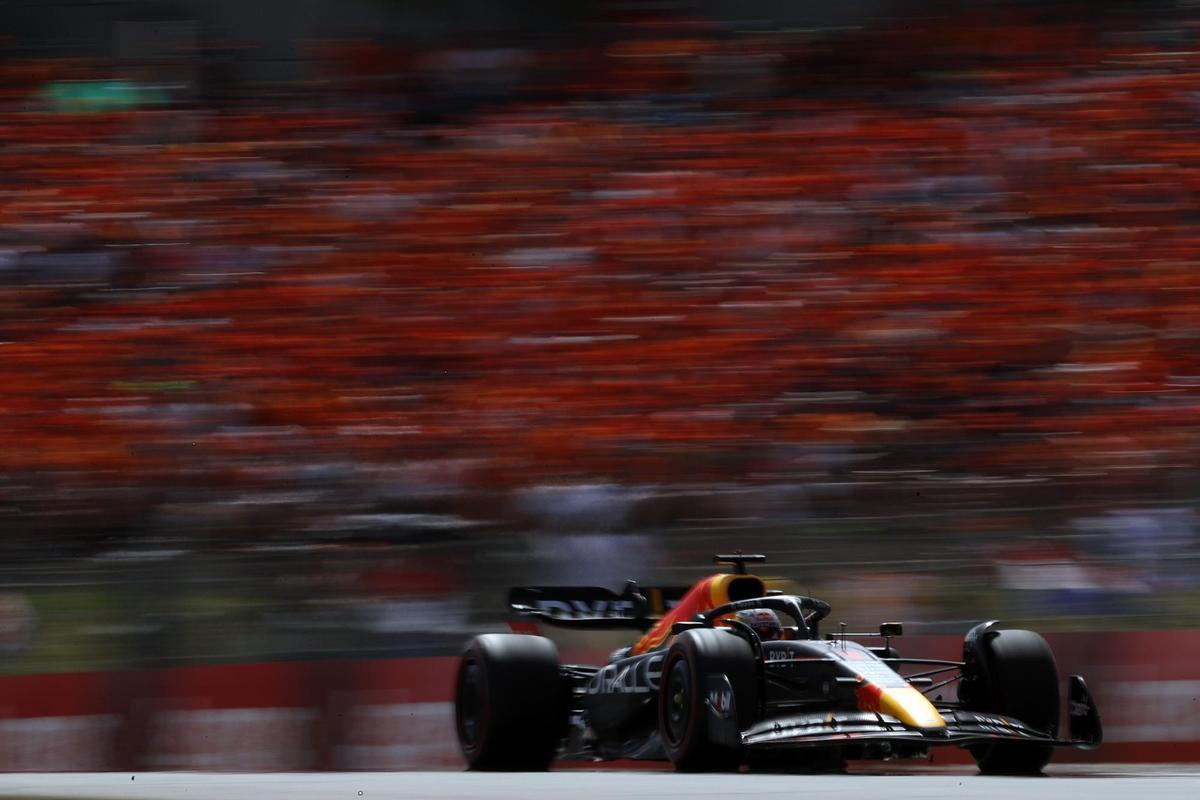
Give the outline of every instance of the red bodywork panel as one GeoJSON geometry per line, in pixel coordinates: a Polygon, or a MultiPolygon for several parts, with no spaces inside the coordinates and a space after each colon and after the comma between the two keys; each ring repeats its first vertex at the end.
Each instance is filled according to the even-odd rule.
{"type": "Polygon", "coordinates": [[[663,616],[630,650],[630,655],[637,655],[662,647],[670,638],[672,625],[678,621],[689,621],[697,614],[734,600],[763,596],[766,590],[762,580],[756,576],[741,574],[716,574],[698,582],[681,599],[678,604],[663,616]]]}

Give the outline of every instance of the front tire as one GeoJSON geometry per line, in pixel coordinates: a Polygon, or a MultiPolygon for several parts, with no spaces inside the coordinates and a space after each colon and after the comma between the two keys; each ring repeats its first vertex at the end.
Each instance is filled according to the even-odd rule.
{"type": "Polygon", "coordinates": [[[759,694],[757,667],[749,642],[730,632],[718,629],[695,629],[682,632],[671,646],[664,662],[659,695],[659,730],[667,755],[678,771],[736,771],[744,759],[744,750],[740,742],[740,733],[757,718],[759,694]],[[732,692],[733,708],[728,719],[721,719],[722,709],[713,707],[708,688],[709,676],[724,675],[732,692]],[[727,734],[722,742],[714,740],[714,725],[723,725],[727,734]]]}
{"type": "MultiPolygon", "coordinates": [[[[978,673],[974,678],[971,710],[995,713],[1014,718],[1053,737],[1058,733],[1060,706],[1058,671],[1052,651],[1040,635],[1027,630],[1002,630],[984,634],[980,642],[978,673]]],[[[1049,745],[1014,742],[1000,742],[972,746],[970,750],[981,772],[996,775],[1038,775],[1049,761],[1053,750],[1049,745]]]]}
{"type": "Polygon", "coordinates": [[[486,634],[475,638],[467,647],[460,661],[456,682],[455,721],[460,747],[469,769],[487,771],[540,771],[548,768],[565,730],[567,710],[556,648],[550,640],[539,636],[507,634],[486,634]]]}

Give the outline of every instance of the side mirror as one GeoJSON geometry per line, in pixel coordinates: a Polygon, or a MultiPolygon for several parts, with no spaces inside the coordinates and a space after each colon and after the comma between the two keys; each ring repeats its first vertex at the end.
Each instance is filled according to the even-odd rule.
{"type": "Polygon", "coordinates": [[[884,637],[903,636],[903,627],[902,623],[894,622],[888,623],[881,623],[879,627],[880,636],[884,637]]]}

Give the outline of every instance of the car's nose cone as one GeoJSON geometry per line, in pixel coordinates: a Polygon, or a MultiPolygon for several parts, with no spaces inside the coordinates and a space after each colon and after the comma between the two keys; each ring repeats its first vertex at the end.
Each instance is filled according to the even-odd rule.
{"type": "Polygon", "coordinates": [[[855,689],[860,710],[877,712],[894,717],[906,725],[926,731],[945,728],[946,723],[936,709],[924,695],[911,686],[885,688],[873,683],[864,682],[855,689]]]}

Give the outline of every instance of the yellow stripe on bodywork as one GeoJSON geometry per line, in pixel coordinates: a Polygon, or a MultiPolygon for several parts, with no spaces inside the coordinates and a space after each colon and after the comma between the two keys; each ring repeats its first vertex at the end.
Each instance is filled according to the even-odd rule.
{"type": "Polygon", "coordinates": [[[739,576],[732,574],[719,574],[712,577],[709,588],[710,592],[710,608],[712,608],[729,602],[729,587],[733,580],[739,576]]]}
{"type": "Polygon", "coordinates": [[[941,728],[947,725],[931,702],[919,691],[911,687],[900,687],[896,688],[883,688],[879,695],[877,711],[896,718],[906,725],[919,728],[941,728]]]}

